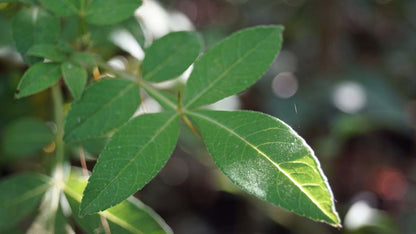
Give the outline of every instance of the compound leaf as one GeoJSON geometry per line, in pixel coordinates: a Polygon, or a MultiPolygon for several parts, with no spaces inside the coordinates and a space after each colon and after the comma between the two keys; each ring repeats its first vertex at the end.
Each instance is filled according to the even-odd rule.
{"type": "Polygon", "coordinates": [[[25,73],[21,79],[18,85],[16,92],[16,98],[20,98],[34,94],[44,90],[53,85],[59,81],[61,75],[60,66],[59,64],[51,63],[37,63],[29,68],[25,73]]]}
{"type": "Polygon", "coordinates": [[[140,189],[154,177],[166,163],[175,147],[178,135],[178,115],[174,113],[168,113],[145,114],[134,118],[116,132],[99,157],[84,193],[84,195],[81,205],[81,213],[86,214],[101,211],[119,203],[140,189]]]}
{"type": "Polygon", "coordinates": [[[48,182],[48,178],[39,174],[31,173],[22,174],[16,175],[3,179],[0,183],[0,230],[13,226],[21,219],[33,211],[40,202],[43,194],[45,193],[49,186],[48,182]]]}
{"type": "Polygon", "coordinates": [[[66,57],[64,53],[57,48],[57,46],[50,44],[38,44],[33,46],[28,50],[27,55],[29,55],[37,57],[46,58],[56,62],[60,62],[64,61],[66,57]]]}
{"type": "Polygon", "coordinates": [[[33,7],[28,9],[22,9],[15,17],[13,21],[12,28],[12,32],[16,47],[19,52],[23,57],[28,64],[33,64],[40,60],[35,58],[26,56],[26,52],[35,44],[46,44],[53,43],[56,41],[60,31],[60,22],[58,18],[53,16],[42,8],[33,7]]]}
{"type": "Polygon", "coordinates": [[[201,41],[198,34],[190,32],[173,32],[153,42],[151,46],[146,51],[146,55],[143,61],[142,66],[143,79],[145,80],[157,82],[164,81],[178,76],[181,74],[192,64],[199,54],[201,50],[201,41]]]}
{"type": "Polygon", "coordinates": [[[51,131],[44,122],[35,119],[25,118],[16,121],[7,126],[4,133],[3,142],[3,147],[6,154],[13,156],[19,156],[32,154],[41,149],[53,140],[53,135],[51,131]]]}
{"type": "Polygon", "coordinates": [[[122,125],[127,122],[137,109],[140,103],[140,92],[138,84],[132,81],[121,79],[104,79],[93,83],[86,88],[81,98],[73,103],[66,119],[64,130],[64,140],[68,142],[81,141],[91,139],[101,138],[122,125]]]}
{"type": "Polygon", "coordinates": [[[195,62],[193,71],[188,81],[184,98],[184,107],[191,108],[211,104],[224,98],[242,91],[257,81],[266,71],[275,58],[281,46],[283,26],[261,26],[240,31],[227,38],[209,50],[195,62]]]}
{"type": "Polygon", "coordinates": [[[221,111],[198,111],[189,113],[190,117],[195,121],[201,132],[208,150],[221,170],[236,184],[248,192],[258,197],[274,204],[315,220],[329,223],[334,226],[338,226],[341,222],[335,209],[332,193],[326,178],[321,169],[319,163],[312,150],[300,136],[286,124],[275,118],[258,112],[242,111],[229,112],[221,111]]]}
{"type": "Polygon", "coordinates": [[[98,25],[113,24],[129,18],[134,12],[142,3],[140,0],[92,0],[85,10],[85,18],[88,23],[98,25]]]}
{"type": "Polygon", "coordinates": [[[69,16],[78,14],[79,10],[81,7],[81,1],[79,0],[39,0],[44,6],[46,8],[56,14],[60,16],[69,16]]]}
{"type": "Polygon", "coordinates": [[[67,86],[75,100],[78,100],[81,96],[85,86],[87,82],[88,75],[86,70],[82,67],[70,62],[66,62],[61,64],[61,69],[64,79],[65,82],[67,86]]]}
{"type": "Polygon", "coordinates": [[[118,205],[98,214],[88,215],[81,217],[78,214],[79,207],[84,189],[87,184],[87,180],[78,173],[73,169],[64,189],[66,195],[72,210],[73,216],[78,225],[79,225],[88,233],[105,233],[100,217],[100,215],[107,219],[111,233],[118,233],[122,234],[127,233],[148,233],[152,234],[173,233],[167,225],[150,207],[148,207],[136,198],[132,197],[122,202],[118,205]]]}

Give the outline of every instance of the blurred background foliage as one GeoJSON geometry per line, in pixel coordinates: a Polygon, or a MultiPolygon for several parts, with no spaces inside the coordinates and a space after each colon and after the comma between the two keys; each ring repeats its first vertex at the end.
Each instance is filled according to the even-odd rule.
{"type": "MultiPolygon", "coordinates": [[[[238,29],[261,24],[281,24],[285,26],[283,49],[269,71],[256,85],[239,95],[219,104],[219,108],[232,109],[240,108],[265,112],[284,120],[303,136],[315,151],[332,187],[344,227],[341,231],[297,216],[259,200],[243,192],[230,183],[216,168],[205,149],[202,142],[186,130],[182,130],[179,144],[174,154],[160,174],[136,196],[156,210],[177,234],[234,233],[414,233],[416,220],[416,134],[416,0],[313,1],[297,0],[169,0],[160,1],[166,12],[154,1],[145,1],[146,10],[136,15],[143,27],[148,27],[144,34],[133,17],[114,28],[99,27],[89,28],[93,49],[125,69],[138,65],[132,57],[140,58],[141,54],[119,49],[122,45],[115,43],[110,32],[127,29],[144,49],[149,43],[149,38],[157,38],[171,30],[194,28],[202,34],[207,48],[238,29]]],[[[13,98],[15,88],[26,67],[15,50],[11,32],[12,17],[21,5],[0,3],[0,124],[1,138],[0,176],[27,170],[46,171],[53,151],[53,145],[27,153],[30,157],[17,157],[7,150],[8,140],[4,137],[16,121],[24,117],[31,117],[30,126],[22,130],[22,138],[33,128],[45,129],[37,121],[50,121],[52,115],[50,95],[47,91],[18,101],[13,98]]],[[[75,18],[62,22],[66,29],[61,33],[68,41],[73,40],[78,24],[75,18]]],[[[94,158],[104,142],[96,142],[91,145],[89,157],[94,158]]],[[[44,134],[34,138],[48,142],[50,132],[44,129],[44,134]]],[[[141,111],[157,109],[150,99],[141,111]]],[[[79,166],[77,151],[68,149],[74,157],[72,164],[79,166]]],[[[53,123],[47,122],[47,126],[53,131],[53,123]]],[[[93,160],[87,164],[90,170],[94,164],[93,160]]]]}

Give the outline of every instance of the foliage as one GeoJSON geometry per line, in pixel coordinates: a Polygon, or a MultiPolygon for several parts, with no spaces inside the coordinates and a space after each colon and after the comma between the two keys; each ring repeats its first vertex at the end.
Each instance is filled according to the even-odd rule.
{"type": "MultiPolygon", "coordinates": [[[[204,106],[243,91],[260,79],[274,60],[281,48],[283,26],[259,26],[237,32],[200,55],[202,45],[200,37],[194,32],[173,32],[155,41],[146,51],[145,57],[136,73],[116,70],[110,67],[91,41],[93,30],[129,20],[141,1],[97,0],[39,0],[40,4],[30,1],[23,1],[22,9],[16,14],[13,23],[13,35],[17,49],[30,66],[18,84],[15,97],[19,99],[51,88],[55,114],[54,143],[56,147],[56,162],[51,177],[36,174],[30,175],[26,174],[13,176],[0,182],[2,189],[0,229],[8,228],[33,211],[44,195],[43,202],[51,202],[48,206],[41,205],[39,214],[30,230],[38,230],[36,225],[50,225],[43,230],[57,230],[61,212],[63,199],[70,205],[75,222],[89,233],[113,231],[117,233],[170,233],[170,229],[152,210],[131,196],[146,185],[163,167],[172,153],[178,140],[179,124],[181,120],[197,135],[201,137],[219,168],[236,184],[246,191],[260,198],[304,216],[339,227],[340,222],[329,185],[312,150],[296,132],[280,120],[262,113],[245,111],[228,112],[203,110],[204,106]],[[66,148],[77,146],[88,148],[91,141],[106,141],[109,139],[99,157],[87,184],[79,169],[67,167],[66,148]],[[166,81],[178,77],[193,64],[193,69],[184,91],[180,91],[177,97],[156,88],[154,82],[166,81]],[[165,111],[133,117],[141,102],[141,88],[158,101],[165,111]],[[74,31],[75,36],[60,38],[60,21],[69,22],[74,19],[79,22],[79,29],[74,31]],[[65,117],[61,89],[63,82],[71,94],[73,102],[65,117]],[[102,78],[99,69],[107,71],[111,77],[102,78]]],[[[18,155],[34,153],[50,142],[52,137],[46,126],[34,121],[22,120],[9,128],[5,136],[7,148],[18,155]],[[33,138],[29,137],[27,142],[20,141],[18,136],[24,134],[24,129],[30,129],[33,138]]]]}

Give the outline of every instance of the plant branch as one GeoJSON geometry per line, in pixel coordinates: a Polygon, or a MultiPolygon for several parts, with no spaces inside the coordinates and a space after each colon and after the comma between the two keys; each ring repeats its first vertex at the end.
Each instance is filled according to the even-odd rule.
{"type": "Polygon", "coordinates": [[[57,130],[56,133],[56,140],[55,138],[56,146],[56,167],[61,167],[64,161],[64,151],[63,134],[64,122],[64,118],[63,99],[61,90],[59,84],[58,84],[52,87],[52,95],[54,110],[54,116],[57,130]]]}

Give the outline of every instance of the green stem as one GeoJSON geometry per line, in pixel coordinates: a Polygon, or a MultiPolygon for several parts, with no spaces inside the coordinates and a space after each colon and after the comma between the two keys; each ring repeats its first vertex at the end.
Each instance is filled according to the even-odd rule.
{"type": "Polygon", "coordinates": [[[56,167],[61,167],[64,161],[64,149],[63,136],[64,120],[64,116],[63,99],[61,90],[59,84],[58,84],[52,87],[52,95],[54,110],[54,114],[57,131],[56,132],[56,137],[55,141],[56,145],[56,167]]]}

